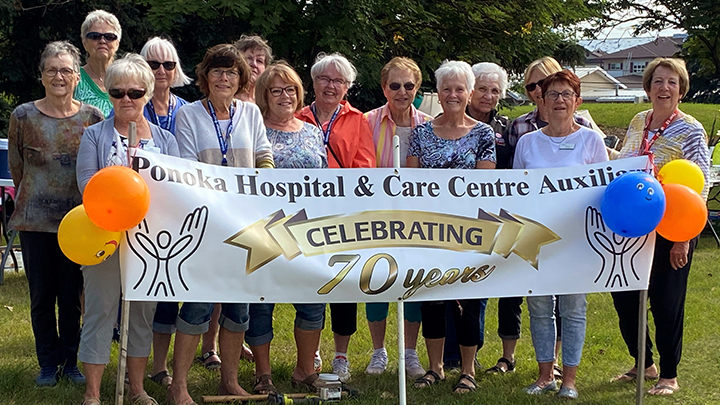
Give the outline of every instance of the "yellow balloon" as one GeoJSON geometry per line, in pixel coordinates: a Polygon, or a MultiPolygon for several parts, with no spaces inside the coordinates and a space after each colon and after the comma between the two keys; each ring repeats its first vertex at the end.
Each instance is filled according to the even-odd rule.
{"type": "Polygon", "coordinates": [[[658,173],[658,180],[663,184],[680,184],[688,187],[700,194],[702,193],[705,183],[705,178],[703,173],[699,166],[693,162],[685,159],[676,159],[663,166],[658,173]]]}
{"type": "Polygon", "coordinates": [[[105,230],[95,225],[88,217],[83,206],[79,205],[68,212],[61,222],[58,231],[58,240],[60,248],[67,257],[74,262],[86,266],[99,264],[111,256],[117,249],[121,236],[121,232],[113,232],[105,230]]]}

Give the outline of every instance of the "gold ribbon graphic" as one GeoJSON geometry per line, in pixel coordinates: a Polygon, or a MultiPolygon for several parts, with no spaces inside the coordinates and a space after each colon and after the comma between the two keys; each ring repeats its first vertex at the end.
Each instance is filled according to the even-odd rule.
{"type": "Polygon", "coordinates": [[[245,274],[250,274],[281,255],[289,261],[301,254],[307,257],[324,254],[372,248],[391,247],[429,248],[485,254],[497,253],[505,258],[514,253],[537,269],[540,247],[559,240],[559,236],[539,222],[501,210],[499,215],[490,214],[479,208],[477,218],[421,211],[389,210],[370,211],[308,219],[304,209],[289,216],[280,210],[248,226],[223,242],[248,250],[245,274]]]}

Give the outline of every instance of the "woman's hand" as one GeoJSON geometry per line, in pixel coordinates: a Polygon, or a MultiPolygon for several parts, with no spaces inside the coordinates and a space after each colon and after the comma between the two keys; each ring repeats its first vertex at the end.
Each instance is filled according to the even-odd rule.
{"type": "Polygon", "coordinates": [[[689,242],[688,241],[684,242],[675,242],[672,247],[670,251],[670,263],[673,269],[677,270],[683,267],[687,264],[688,258],[689,246],[689,242]]]}

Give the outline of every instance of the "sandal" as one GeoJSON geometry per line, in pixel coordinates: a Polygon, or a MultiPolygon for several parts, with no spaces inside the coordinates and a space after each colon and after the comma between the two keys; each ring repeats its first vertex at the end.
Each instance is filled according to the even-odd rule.
{"type": "Polygon", "coordinates": [[[415,388],[425,388],[437,384],[442,381],[444,381],[444,378],[441,378],[437,373],[432,370],[428,370],[424,375],[424,376],[419,378],[415,380],[414,385],[415,388]]]}
{"type": "Polygon", "coordinates": [[[84,398],[82,405],[101,405],[101,402],[99,398],[84,398]]]}
{"type": "Polygon", "coordinates": [[[221,361],[212,360],[208,361],[211,357],[216,356],[219,358],[218,354],[213,350],[207,352],[196,358],[196,361],[203,365],[206,369],[211,370],[219,370],[221,366],[221,361]]]}
{"type": "Polygon", "coordinates": [[[653,395],[663,396],[672,395],[681,388],[679,386],[675,386],[655,384],[648,392],[648,394],[653,395]]]}
{"type": "Polygon", "coordinates": [[[149,396],[146,392],[142,392],[131,398],[131,404],[134,405],[159,405],[157,401],[153,398],[149,396]]]}
{"type": "Polygon", "coordinates": [[[273,394],[277,394],[279,391],[274,385],[271,379],[271,374],[266,374],[256,377],[255,380],[253,389],[253,393],[262,395],[273,394]]]}
{"type": "Polygon", "coordinates": [[[172,381],[172,377],[167,370],[163,370],[149,377],[150,380],[163,387],[163,388],[167,388],[171,385],[172,381]]]}
{"type": "MultiPolygon", "coordinates": [[[[631,382],[637,379],[637,372],[628,371],[628,372],[616,376],[611,379],[611,382],[631,382]]],[[[649,376],[645,373],[644,381],[656,381],[659,379],[659,375],[649,376]]]]}
{"type": "Polygon", "coordinates": [[[317,392],[321,388],[326,386],[325,382],[319,378],[319,373],[315,373],[310,375],[303,380],[295,379],[297,378],[292,377],[291,380],[292,387],[296,389],[300,389],[312,392],[317,392]]]}
{"type": "Polygon", "coordinates": [[[496,365],[484,371],[488,374],[494,374],[499,373],[503,374],[507,372],[514,372],[516,363],[515,361],[511,361],[504,357],[502,357],[498,360],[496,365]],[[498,365],[499,363],[503,363],[506,365],[506,369],[498,365]]]}
{"type": "Polygon", "coordinates": [[[461,374],[458,383],[454,386],[453,392],[457,394],[465,394],[477,390],[476,380],[472,376],[465,374],[461,374]],[[472,385],[468,384],[462,381],[464,380],[471,383],[472,385]]]}
{"type": "Polygon", "coordinates": [[[249,347],[245,345],[244,344],[242,349],[241,356],[241,360],[244,360],[253,363],[254,361],[254,355],[249,347]]]}

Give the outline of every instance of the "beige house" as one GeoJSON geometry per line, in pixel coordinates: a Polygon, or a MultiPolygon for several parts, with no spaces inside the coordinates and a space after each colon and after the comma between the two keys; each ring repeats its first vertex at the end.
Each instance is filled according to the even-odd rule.
{"type": "Polygon", "coordinates": [[[680,37],[660,37],[653,41],[638,45],[612,53],[604,54],[597,52],[590,53],[586,59],[586,67],[594,66],[603,68],[608,74],[618,79],[624,83],[637,82],[637,76],[641,76],[647,64],[654,59],[658,57],[671,57],[680,51],[684,38],[680,37]],[[621,78],[625,76],[630,76],[626,81],[621,78]]]}

